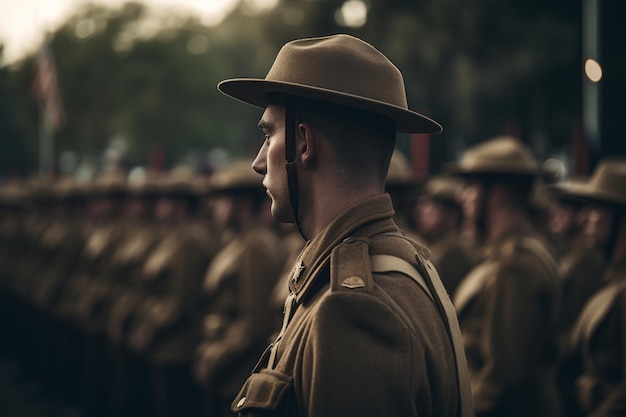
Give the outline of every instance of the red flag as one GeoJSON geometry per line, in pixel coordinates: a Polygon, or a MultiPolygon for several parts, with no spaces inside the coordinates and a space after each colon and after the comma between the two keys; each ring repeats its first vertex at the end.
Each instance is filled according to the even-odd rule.
{"type": "Polygon", "coordinates": [[[36,59],[35,76],[33,88],[36,98],[43,112],[45,123],[54,131],[56,131],[65,124],[65,116],[58,85],[56,67],[53,54],[48,43],[46,41],[39,51],[36,59]]]}

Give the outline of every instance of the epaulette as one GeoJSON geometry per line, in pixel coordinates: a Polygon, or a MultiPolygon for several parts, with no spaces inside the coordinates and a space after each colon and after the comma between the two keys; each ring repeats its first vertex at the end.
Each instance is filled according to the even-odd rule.
{"type": "Polygon", "coordinates": [[[369,247],[368,240],[349,238],[334,248],[330,256],[330,284],[331,292],[344,291],[355,291],[367,293],[373,293],[374,289],[374,285],[370,260],[369,247]]]}

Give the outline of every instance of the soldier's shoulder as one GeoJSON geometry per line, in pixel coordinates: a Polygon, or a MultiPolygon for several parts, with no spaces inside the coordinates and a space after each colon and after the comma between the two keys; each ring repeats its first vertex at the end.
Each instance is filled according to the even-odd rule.
{"type": "Polygon", "coordinates": [[[370,259],[370,243],[366,240],[360,239],[348,238],[332,249],[330,257],[330,288],[331,292],[342,292],[346,291],[354,293],[372,293],[374,289],[373,277],[370,259]]]}

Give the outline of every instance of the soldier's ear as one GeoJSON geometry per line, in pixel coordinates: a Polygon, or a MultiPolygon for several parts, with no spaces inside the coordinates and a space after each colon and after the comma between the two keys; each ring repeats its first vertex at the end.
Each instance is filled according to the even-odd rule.
{"type": "Polygon", "coordinates": [[[298,126],[298,138],[296,146],[297,153],[300,158],[302,167],[309,167],[312,163],[317,155],[319,142],[319,136],[316,130],[311,128],[310,124],[304,123],[300,123],[298,126]]]}

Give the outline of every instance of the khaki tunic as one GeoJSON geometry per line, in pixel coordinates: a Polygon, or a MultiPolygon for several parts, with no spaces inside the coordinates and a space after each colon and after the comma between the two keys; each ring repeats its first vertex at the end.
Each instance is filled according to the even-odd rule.
{"type": "Polygon", "coordinates": [[[581,362],[583,372],[575,381],[578,403],[584,415],[596,417],[622,416],[626,415],[626,260],[610,267],[605,276],[608,284],[589,300],[574,327],[572,338],[572,344],[581,362]]]}
{"type": "Polygon", "coordinates": [[[163,365],[183,364],[190,362],[194,351],[200,339],[201,325],[200,302],[200,292],[203,273],[214,252],[214,246],[204,226],[194,222],[189,222],[182,225],[172,225],[163,232],[163,238],[150,254],[146,261],[141,273],[143,297],[129,328],[129,342],[135,350],[147,353],[152,363],[163,365]]]}
{"type": "Polygon", "coordinates": [[[272,361],[265,354],[233,403],[233,409],[242,415],[331,416],[456,416],[458,401],[455,361],[453,351],[443,322],[436,307],[427,294],[411,277],[398,273],[373,273],[369,266],[370,254],[406,255],[415,264],[417,255],[422,257],[428,252],[423,248],[419,251],[401,235],[392,219],[393,211],[389,196],[385,195],[364,201],[337,218],[318,236],[305,247],[292,274],[291,288],[296,304],[286,312],[295,312],[280,341],[275,343],[276,358],[272,361]],[[341,272],[352,271],[354,276],[341,280],[341,272]],[[351,255],[344,255],[346,249],[351,255]]]}
{"type": "Polygon", "coordinates": [[[127,238],[119,246],[112,257],[108,280],[112,283],[111,296],[111,305],[106,325],[108,338],[116,344],[125,342],[128,326],[142,299],[143,295],[141,288],[141,271],[150,253],[162,237],[162,230],[152,222],[145,221],[137,223],[128,226],[127,238]]]}
{"type": "Polygon", "coordinates": [[[562,278],[562,297],[557,321],[560,352],[566,350],[571,338],[570,334],[571,328],[588,300],[600,289],[604,286],[605,282],[603,278],[606,268],[606,262],[600,250],[578,246],[573,248],[561,258],[560,263],[562,278]]]}
{"type": "Polygon", "coordinates": [[[219,251],[209,266],[204,277],[203,292],[206,306],[203,341],[195,353],[196,367],[208,369],[206,382],[214,394],[231,400],[247,377],[256,360],[267,344],[275,323],[270,301],[270,297],[286,258],[286,253],[275,233],[266,227],[254,226],[235,236],[219,251]]]}
{"type": "Polygon", "coordinates": [[[453,296],[460,282],[469,272],[476,263],[476,256],[466,244],[458,233],[450,232],[437,239],[428,245],[431,252],[431,260],[438,272],[449,294],[453,296]]]}
{"type": "Polygon", "coordinates": [[[454,300],[465,345],[476,415],[554,417],[560,414],[556,384],[551,373],[555,359],[555,319],[558,306],[559,283],[558,266],[547,243],[527,225],[520,225],[484,249],[482,261],[471,271],[458,288],[454,300]]]}

